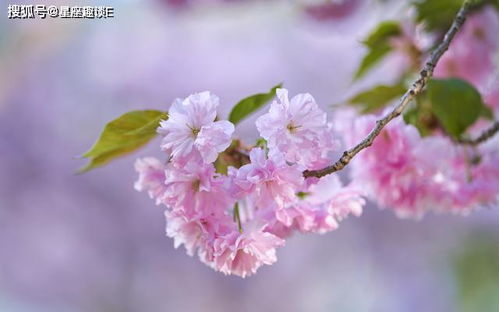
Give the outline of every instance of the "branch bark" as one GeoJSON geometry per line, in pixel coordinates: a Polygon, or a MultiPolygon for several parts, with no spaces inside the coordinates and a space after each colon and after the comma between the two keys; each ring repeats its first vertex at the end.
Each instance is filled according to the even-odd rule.
{"type": "Polygon", "coordinates": [[[432,51],[428,60],[420,73],[419,77],[400,99],[398,103],[390,113],[377,121],[375,126],[365,139],[352,148],[345,151],[341,157],[333,164],[322,169],[311,171],[307,170],[303,172],[303,177],[322,177],[337,171],[341,170],[362,150],[370,146],[383,129],[390,121],[399,116],[413,99],[424,90],[430,78],[432,77],[434,69],[441,57],[448,49],[452,41],[464,23],[467,16],[471,10],[473,1],[469,0],[465,0],[454,20],[451,26],[445,35],[441,43],[432,51]]]}
{"type": "Polygon", "coordinates": [[[473,139],[462,139],[458,140],[458,143],[466,145],[476,146],[477,145],[484,142],[492,137],[498,132],[499,132],[499,121],[495,121],[492,125],[492,126],[482,132],[477,138],[473,139]]]}

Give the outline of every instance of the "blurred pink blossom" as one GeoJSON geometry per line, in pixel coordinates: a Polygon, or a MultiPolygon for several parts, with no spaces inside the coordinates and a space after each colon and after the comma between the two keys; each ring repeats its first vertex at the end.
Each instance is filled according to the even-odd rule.
{"type": "MultiPolygon", "coordinates": [[[[441,149],[439,144],[426,145],[427,141],[421,138],[416,128],[411,125],[406,125],[400,118],[389,123],[374,142],[372,146],[358,154],[351,164],[352,184],[366,192],[369,198],[377,202],[380,207],[393,209],[401,217],[420,217],[433,206],[435,197],[431,182],[439,167],[446,162],[446,154],[445,147],[441,149]],[[432,164],[426,167],[425,164],[432,164]]],[[[376,115],[366,115],[359,117],[352,121],[352,125],[343,132],[347,138],[347,142],[360,142],[375,125],[376,115]]]]}
{"type": "Polygon", "coordinates": [[[443,55],[435,70],[435,77],[456,77],[464,79],[481,89],[490,79],[495,67],[494,60],[494,55],[499,47],[499,37],[496,32],[499,27],[499,16],[495,9],[491,7],[486,7],[469,17],[459,33],[451,44],[448,51],[443,55]]]}
{"type": "MultiPolygon", "coordinates": [[[[496,203],[499,192],[499,172],[496,165],[499,160],[497,145],[493,140],[484,146],[476,149],[457,145],[440,132],[428,137],[421,138],[417,130],[411,125],[406,125],[402,119],[393,121],[384,128],[371,147],[358,154],[351,164],[352,184],[366,192],[368,197],[378,203],[379,207],[392,209],[400,217],[421,218],[427,211],[466,214],[475,209],[496,203]]],[[[343,121],[343,132],[349,143],[356,142],[365,137],[375,124],[376,115],[365,115],[352,120],[350,125],[343,121]]]]}

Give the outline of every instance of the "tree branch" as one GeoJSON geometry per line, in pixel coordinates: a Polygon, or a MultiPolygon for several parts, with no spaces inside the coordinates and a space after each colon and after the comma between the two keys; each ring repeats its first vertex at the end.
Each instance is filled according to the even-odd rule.
{"type": "Polygon", "coordinates": [[[495,121],[490,128],[487,129],[480,134],[477,138],[473,139],[469,139],[467,138],[458,140],[458,143],[468,145],[475,146],[479,144],[484,142],[492,137],[498,132],[499,132],[499,121],[495,121]]]}
{"type": "Polygon", "coordinates": [[[413,99],[424,90],[428,81],[432,77],[434,69],[441,57],[448,48],[453,39],[464,23],[467,16],[471,9],[472,4],[472,0],[465,0],[462,6],[456,16],[451,26],[445,35],[442,41],[432,52],[428,60],[420,73],[419,77],[400,99],[398,103],[392,111],[381,119],[377,120],[375,126],[364,140],[352,148],[345,151],[338,161],[331,165],[322,169],[311,171],[307,170],[303,172],[303,177],[321,177],[343,169],[353,158],[357,154],[364,149],[372,145],[373,141],[380,133],[385,126],[393,119],[399,116],[413,99]]]}

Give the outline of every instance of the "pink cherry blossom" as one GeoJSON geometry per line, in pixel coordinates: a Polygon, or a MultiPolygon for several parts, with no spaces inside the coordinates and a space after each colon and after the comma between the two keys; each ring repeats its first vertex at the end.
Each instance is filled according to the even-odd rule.
{"type": "Polygon", "coordinates": [[[306,232],[325,233],[334,230],[339,226],[338,222],[344,219],[350,214],[360,216],[365,202],[360,191],[356,190],[351,187],[344,187],[336,175],[330,175],[315,181],[308,181],[310,185],[305,191],[301,192],[303,199],[290,206],[276,211],[277,219],[287,226],[295,226],[302,232],[306,232]]]}
{"type": "Polygon", "coordinates": [[[305,202],[311,205],[326,205],[329,214],[335,217],[339,222],[351,214],[358,217],[362,214],[363,207],[366,201],[362,198],[363,194],[359,189],[351,185],[345,186],[344,187],[337,175],[330,175],[320,179],[317,183],[310,186],[307,192],[308,194],[305,198],[305,202]]]}
{"type": "Polygon", "coordinates": [[[451,170],[447,170],[438,178],[439,188],[443,191],[439,203],[435,206],[435,210],[441,212],[449,212],[462,215],[466,215],[479,208],[491,206],[499,202],[499,168],[497,165],[499,162],[499,139],[495,138],[475,148],[471,148],[466,146],[454,146],[454,157],[447,159],[451,170]]]}
{"type": "Polygon", "coordinates": [[[203,245],[208,238],[208,223],[204,222],[197,217],[187,217],[183,211],[165,211],[166,223],[166,233],[168,237],[173,238],[174,242],[174,247],[177,248],[182,245],[184,245],[188,255],[193,256],[198,248],[203,245]]]}
{"type": "Polygon", "coordinates": [[[484,94],[484,103],[491,108],[497,113],[495,114],[499,114],[499,78],[497,82],[496,82],[498,87],[484,94]]]}
{"type": "Polygon", "coordinates": [[[183,211],[165,211],[166,223],[166,235],[174,239],[174,247],[177,248],[181,245],[185,246],[188,255],[193,256],[198,249],[204,260],[208,259],[207,254],[213,254],[212,247],[214,239],[221,235],[225,235],[235,228],[235,225],[231,218],[226,215],[224,210],[216,213],[203,214],[203,212],[192,215],[187,214],[183,211]]]}
{"type": "Polygon", "coordinates": [[[311,3],[304,6],[304,11],[312,17],[318,20],[324,21],[329,20],[341,20],[346,19],[352,16],[361,5],[363,4],[364,0],[353,0],[333,1],[329,1],[316,1],[311,3]]]}
{"type": "MultiPolygon", "coordinates": [[[[246,227],[245,223],[249,223],[257,221],[261,224],[265,224],[265,228],[264,231],[271,233],[283,239],[289,237],[295,229],[280,222],[276,217],[276,212],[282,210],[275,201],[265,206],[255,206],[252,196],[246,196],[238,200],[240,219],[243,223],[243,227],[246,227]]],[[[293,200],[297,200],[296,196],[291,199],[293,200]]]]}
{"type": "MultiPolygon", "coordinates": [[[[368,197],[377,202],[380,207],[393,209],[399,217],[421,217],[428,210],[432,208],[440,193],[433,187],[435,178],[445,166],[446,158],[450,151],[440,142],[422,139],[416,129],[411,125],[406,125],[403,120],[399,119],[391,122],[381,133],[374,142],[372,146],[358,154],[351,164],[352,184],[366,192],[368,197]]],[[[359,139],[365,137],[375,124],[376,116],[368,115],[360,117],[353,121],[353,125],[346,130],[350,141],[360,141],[359,139]]]]}
{"type": "MultiPolygon", "coordinates": [[[[393,120],[382,131],[370,147],[360,152],[349,166],[352,180],[346,187],[335,173],[321,178],[303,178],[303,170],[323,166],[334,145],[331,125],[326,123],[326,117],[309,94],[300,94],[289,100],[286,89],[278,89],[278,101],[273,102],[269,113],[259,118],[257,124],[261,136],[267,140],[268,150],[257,147],[251,148],[247,164],[246,149],[239,151],[246,164],[238,168],[230,166],[226,175],[217,173],[213,163],[220,152],[230,144],[233,124],[215,121],[218,99],[207,92],[195,94],[182,101],[178,101],[171,107],[169,120],[162,122],[159,132],[165,135],[161,147],[171,155],[165,164],[154,158],[138,159],[135,165],[140,177],[134,187],[140,191],[148,191],[150,196],[166,206],[166,234],[173,239],[175,248],[184,245],[189,256],[197,255],[202,262],[220,272],[245,277],[255,273],[260,266],[273,264],[276,260],[276,249],[284,244],[284,240],[295,232],[322,234],[337,229],[341,221],[351,215],[360,216],[366,203],[364,196],[374,201],[382,208],[390,208],[400,217],[420,218],[428,211],[467,214],[475,209],[499,203],[499,143],[497,138],[475,148],[457,145],[441,132],[435,131],[431,136],[422,138],[415,127],[405,124],[401,118],[393,120]]],[[[335,131],[342,135],[346,144],[352,146],[364,139],[374,126],[378,117],[374,115],[357,116],[355,110],[344,110],[335,124],[335,131]]],[[[475,136],[488,126],[489,121],[482,120],[469,129],[470,135],[475,136]]]]}
{"type": "Polygon", "coordinates": [[[163,164],[157,159],[153,157],[147,157],[145,158],[137,159],[135,163],[135,169],[139,174],[139,179],[135,182],[134,187],[137,191],[147,191],[150,197],[156,200],[156,204],[160,204],[161,200],[166,188],[165,185],[165,165],[163,164]]]}
{"type": "Polygon", "coordinates": [[[224,185],[226,177],[220,175],[215,173],[215,167],[211,164],[205,164],[201,162],[190,162],[182,167],[177,167],[173,164],[169,164],[165,171],[165,192],[163,198],[164,203],[172,209],[177,210],[182,210],[188,213],[193,214],[200,212],[213,212],[226,209],[232,205],[233,201],[224,185]]]}
{"type": "Polygon", "coordinates": [[[279,206],[283,206],[296,200],[296,193],[303,182],[302,171],[295,165],[288,165],[281,155],[275,155],[274,157],[266,158],[265,151],[260,148],[253,148],[250,152],[250,159],[251,163],[243,166],[236,171],[232,171],[232,180],[234,188],[233,193],[239,198],[247,195],[253,202],[257,209],[263,209],[266,207],[272,207],[275,203],[279,206]]]}
{"type": "Polygon", "coordinates": [[[230,145],[231,141],[231,136],[234,131],[234,125],[228,121],[217,121],[208,126],[202,127],[197,137],[195,145],[199,151],[202,157],[207,163],[214,162],[218,156],[218,154],[224,150],[230,145]]]}
{"type": "Polygon", "coordinates": [[[499,28],[499,16],[493,7],[486,7],[467,18],[467,20],[462,29],[450,46],[448,51],[443,55],[435,70],[435,77],[457,77],[468,81],[479,88],[486,84],[491,75],[494,71],[494,55],[499,46],[499,37],[496,30],[499,28]]]}
{"type": "Polygon", "coordinates": [[[243,277],[256,273],[257,269],[264,264],[271,265],[277,261],[276,252],[276,248],[284,245],[284,240],[268,232],[264,232],[264,226],[259,226],[251,224],[252,227],[245,227],[244,232],[240,234],[238,231],[234,231],[224,236],[217,238],[214,243],[214,260],[213,267],[217,270],[225,274],[233,274],[243,277]]]}
{"type": "MultiPolygon", "coordinates": [[[[435,133],[430,137],[421,138],[414,127],[404,124],[401,119],[390,123],[381,133],[371,147],[361,152],[351,164],[352,184],[366,191],[368,196],[381,207],[393,209],[399,217],[421,218],[427,211],[467,214],[480,207],[491,205],[498,202],[499,186],[499,171],[496,166],[499,161],[499,152],[497,139],[489,141],[477,148],[473,148],[457,145],[441,133],[435,133]]],[[[361,116],[343,130],[350,142],[358,141],[366,135],[374,125],[375,116],[361,116]]],[[[473,136],[481,132],[487,125],[483,125],[474,130],[473,136]]]]}
{"type": "Polygon", "coordinates": [[[231,136],[234,131],[234,125],[227,121],[215,121],[216,117],[216,109],[219,104],[219,98],[207,91],[199,93],[193,94],[182,100],[180,99],[175,100],[170,109],[168,119],[161,122],[158,132],[164,136],[161,147],[162,149],[170,154],[173,161],[184,164],[191,158],[193,154],[199,153],[206,164],[215,161],[219,153],[226,149],[231,144],[231,136]]]}
{"type": "Polygon", "coordinates": [[[286,161],[299,164],[309,169],[317,169],[323,166],[329,161],[328,153],[335,148],[335,143],[332,137],[330,127],[327,123],[327,115],[319,108],[314,99],[310,94],[298,94],[289,101],[287,89],[276,89],[278,100],[273,102],[268,113],[258,118],[256,125],[261,136],[267,140],[270,155],[279,154],[283,154],[286,161]]]}

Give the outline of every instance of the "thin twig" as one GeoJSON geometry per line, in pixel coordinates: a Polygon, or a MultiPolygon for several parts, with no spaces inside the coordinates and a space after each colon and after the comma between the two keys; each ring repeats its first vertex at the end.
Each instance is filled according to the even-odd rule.
{"type": "Polygon", "coordinates": [[[445,35],[442,42],[433,50],[428,60],[420,73],[419,77],[400,99],[398,103],[390,113],[377,121],[375,126],[364,140],[351,149],[345,151],[338,161],[331,165],[320,170],[306,171],[303,172],[304,177],[321,177],[343,169],[353,158],[357,154],[364,149],[372,145],[373,141],[380,133],[385,126],[393,119],[399,116],[413,99],[424,90],[428,81],[432,77],[434,69],[441,57],[448,48],[453,39],[464,23],[467,15],[470,11],[471,7],[473,1],[465,0],[462,6],[456,16],[451,26],[445,35]]]}
{"type": "Polygon", "coordinates": [[[495,121],[490,128],[487,129],[482,132],[479,136],[474,139],[465,138],[461,139],[458,140],[458,143],[468,145],[475,146],[479,144],[484,142],[492,137],[497,133],[499,132],[499,121],[495,121]]]}

